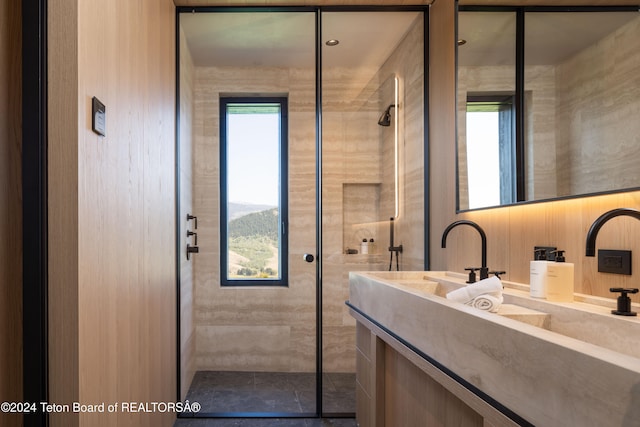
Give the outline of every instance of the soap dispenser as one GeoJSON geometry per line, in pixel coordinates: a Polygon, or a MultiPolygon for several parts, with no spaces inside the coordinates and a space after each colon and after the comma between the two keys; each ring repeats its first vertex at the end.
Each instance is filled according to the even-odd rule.
{"type": "Polygon", "coordinates": [[[547,267],[548,263],[546,253],[546,249],[541,248],[534,251],[534,260],[530,262],[530,296],[537,298],[546,298],[547,267]]]}
{"type": "Polygon", "coordinates": [[[574,284],[574,263],[565,263],[564,250],[558,250],[551,253],[556,252],[555,262],[551,262],[547,264],[547,280],[546,297],[548,301],[565,302],[573,302],[574,284]]]}
{"type": "Polygon", "coordinates": [[[367,254],[370,252],[368,251],[369,247],[368,242],[366,238],[363,238],[361,245],[361,254],[367,254]]]}

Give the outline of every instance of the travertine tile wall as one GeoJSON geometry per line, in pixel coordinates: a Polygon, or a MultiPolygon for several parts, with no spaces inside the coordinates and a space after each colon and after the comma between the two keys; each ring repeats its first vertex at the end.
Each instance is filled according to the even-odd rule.
{"type": "MultiPolygon", "coordinates": [[[[424,163],[426,132],[425,128],[424,93],[425,78],[423,57],[424,45],[424,30],[423,15],[419,12],[405,37],[382,67],[380,73],[382,79],[393,74],[399,77],[399,139],[400,203],[399,216],[395,223],[395,245],[403,244],[400,270],[423,270],[425,249],[424,238],[425,223],[424,208],[424,163]]],[[[394,168],[392,139],[389,134],[384,137],[385,145],[383,159],[383,184],[393,183],[394,168]]],[[[388,197],[394,197],[393,192],[389,189],[388,197]]],[[[382,242],[389,242],[383,234],[382,242]]]]}
{"type": "Polygon", "coordinates": [[[322,263],[323,269],[323,357],[325,370],[332,371],[353,372],[355,368],[355,324],[344,303],[348,298],[348,272],[355,270],[378,270],[384,266],[383,244],[380,238],[380,220],[385,204],[382,193],[383,179],[381,168],[382,157],[381,127],[376,123],[384,108],[378,102],[377,92],[381,84],[377,74],[378,69],[361,69],[356,73],[349,69],[323,69],[323,169],[322,173],[323,245],[322,263]],[[373,238],[379,243],[375,254],[361,254],[360,243],[363,238],[373,238]],[[357,249],[359,254],[349,255],[344,253],[347,247],[357,249]]]}
{"type": "MultiPolygon", "coordinates": [[[[195,293],[194,310],[196,337],[196,369],[315,371],[315,265],[302,261],[302,254],[315,251],[315,78],[313,69],[196,67],[194,93],[194,213],[198,215],[200,252],[194,262],[195,293]],[[221,288],[219,261],[219,208],[218,97],[227,93],[289,94],[289,208],[290,282],[288,288],[221,288]]],[[[375,93],[392,72],[398,74],[403,82],[401,132],[405,139],[402,160],[403,215],[397,222],[396,243],[405,245],[401,268],[422,268],[424,247],[420,230],[424,228],[422,191],[423,113],[422,23],[420,19],[402,43],[380,70],[331,69],[323,71],[323,345],[324,370],[346,372],[355,370],[355,325],[344,304],[348,296],[348,271],[388,268],[388,222],[359,225],[378,242],[377,255],[345,255],[345,248],[359,243],[345,233],[346,222],[374,218],[387,218],[394,212],[388,205],[391,195],[387,181],[393,178],[392,140],[383,134],[393,132],[377,125],[378,117],[394,97],[385,93],[382,100],[375,93]],[[378,209],[354,220],[353,213],[378,209]],[[359,192],[372,194],[361,198],[349,196],[359,192]]]]}
{"type": "Polygon", "coordinates": [[[313,371],[315,367],[315,265],[303,261],[302,254],[315,251],[315,77],[312,69],[197,67],[195,72],[194,153],[194,214],[198,216],[200,252],[194,261],[195,279],[196,370],[252,370],[313,371]],[[289,287],[225,288],[220,287],[219,240],[219,118],[218,100],[221,94],[289,94],[289,252],[289,287]]]}
{"type": "Polygon", "coordinates": [[[640,158],[640,122],[638,118],[638,100],[640,96],[640,55],[637,48],[637,42],[640,38],[640,16],[624,26],[568,60],[556,68],[557,86],[559,90],[557,110],[558,142],[560,195],[569,194],[581,194],[617,188],[635,187],[640,181],[640,169],[638,165],[640,158]]]}

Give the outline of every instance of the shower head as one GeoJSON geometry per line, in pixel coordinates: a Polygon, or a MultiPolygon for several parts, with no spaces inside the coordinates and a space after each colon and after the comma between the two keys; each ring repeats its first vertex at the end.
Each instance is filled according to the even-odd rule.
{"type": "Polygon", "coordinates": [[[380,117],[378,121],[378,125],[387,127],[390,126],[391,118],[390,113],[390,109],[397,106],[394,104],[390,104],[385,111],[380,117]]]}

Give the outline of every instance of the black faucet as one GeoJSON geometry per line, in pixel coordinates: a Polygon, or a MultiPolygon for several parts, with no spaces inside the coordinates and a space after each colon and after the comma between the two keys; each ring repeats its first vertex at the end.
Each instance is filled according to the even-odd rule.
{"type": "Polygon", "coordinates": [[[479,232],[481,239],[481,248],[482,252],[481,257],[481,261],[482,265],[480,269],[480,280],[488,278],[487,257],[487,242],[486,235],[483,229],[476,223],[472,221],[468,220],[460,220],[452,223],[444,230],[442,237],[441,247],[446,249],[446,239],[449,232],[454,228],[460,225],[468,225],[474,228],[479,232]]]}
{"type": "Polygon", "coordinates": [[[586,243],[586,256],[593,257],[595,256],[595,244],[598,233],[601,227],[609,220],[618,216],[630,216],[640,220],[640,211],[629,208],[617,208],[609,211],[603,214],[594,221],[587,234],[586,243]]]}
{"type": "MultiPolygon", "coordinates": [[[[640,211],[629,208],[618,208],[609,211],[603,214],[594,221],[587,234],[586,243],[586,256],[591,257],[595,257],[595,245],[597,236],[600,229],[608,220],[618,216],[630,216],[640,220],[640,211]]],[[[626,289],[622,288],[610,288],[610,292],[619,292],[622,294],[618,298],[618,305],[617,310],[612,310],[611,313],[616,315],[633,316],[637,316],[636,312],[631,311],[631,301],[627,294],[630,293],[638,293],[638,288],[630,288],[626,289]]]]}

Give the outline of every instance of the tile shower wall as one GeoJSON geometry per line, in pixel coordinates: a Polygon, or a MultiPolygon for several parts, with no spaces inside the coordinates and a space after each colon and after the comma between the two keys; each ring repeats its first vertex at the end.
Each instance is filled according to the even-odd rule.
{"type": "Polygon", "coordinates": [[[315,371],[315,288],[315,265],[303,261],[302,254],[315,251],[315,78],[313,69],[197,67],[195,72],[194,153],[194,209],[198,216],[200,252],[194,261],[195,281],[196,370],[310,371],[315,371]],[[285,287],[224,288],[220,287],[219,242],[219,116],[218,102],[220,94],[288,94],[289,102],[289,287],[285,287]]]}
{"type": "MultiPolygon", "coordinates": [[[[302,254],[315,251],[315,75],[310,69],[195,67],[194,150],[194,211],[198,214],[200,252],[193,263],[195,284],[194,313],[196,336],[195,370],[214,370],[315,371],[315,266],[302,261],[302,254]],[[219,96],[229,94],[289,94],[289,208],[290,282],[288,288],[221,288],[219,281],[219,96]]],[[[355,368],[355,325],[344,304],[348,296],[348,271],[377,270],[388,268],[388,219],[393,213],[393,130],[376,125],[379,115],[393,99],[393,93],[375,94],[381,84],[393,73],[400,76],[404,90],[400,125],[403,142],[401,162],[403,206],[396,230],[396,243],[405,245],[402,269],[423,268],[423,212],[423,95],[422,22],[419,20],[380,70],[360,70],[332,69],[323,71],[323,288],[323,314],[324,370],[336,372],[353,372],[355,368]],[[357,247],[362,237],[375,238],[378,253],[369,255],[345,255],[346,247],[357,247]]]]}
{"type": "MultiPolygon", "coordinates": [[[[424,204],[424,160],[426,131],[425,127],[424,94],[425,81],[423,56],[424,44],[424,26],[422,14],[419,14],[405,37],[382,67],[380,72],[381,76],[398,75],[400,82],[400,106],[399,110],[400,150],[399,166],[400,170],[400,214],[395,227],[395,245],[402,244],[401,270],[423,270],[425,249],[424,236],[425,225],[424,204]]],[[[383,183],[393,183],[393,147],[391,138],[387,135],[384,139],[383,160],[383,183]]],[[[389,197],[393,197],[392,188],[382,193],[389,197]]],[[[383,238],[383,242],[389,239],[383,238]]]]}
{"type": "Polygon", "coordinates": [[[385,206],[382,197],[382,158],[381,127],[376,124],[383,109],[380,105],[376,93],[381,84],[376,69],[361,69],[356,70],[334,68],[323,71],[323,170],[322,174],[323,226],[323,357],[325,370],[344,372],[355,371],[355,324],[344,303],[348,298],[348,271],[377,270],[383,268],[385,256],[381,249],[371,254],[362,254],[360,244],[364,238],[380,242],[380,223],[385,206]],[[359,254],[345,254],[347,248],[357,250],[359,254]]]}
{"type": "Polygon", "coordinates": [[[606,176],[613,188],[628,188],[640,182],[640,170],[637,166],[640,159],[640,152],[637,148],[640,141],[640,123],[637,119],[638,113],[638,97],[640,93],[640,55],[637,50],[637,41],[640,37],[640,16],[559,65],[556,72],[556,84],[559,89],[557,108],[558,141],[566,142],[558,147],[559,177],[559,195],[601,191],[602,176],[606,176]],[[604,113],[601,106],[606,106],[604,113]]]}

